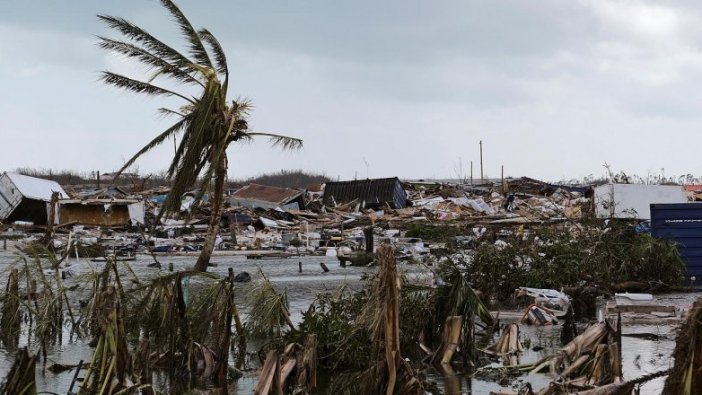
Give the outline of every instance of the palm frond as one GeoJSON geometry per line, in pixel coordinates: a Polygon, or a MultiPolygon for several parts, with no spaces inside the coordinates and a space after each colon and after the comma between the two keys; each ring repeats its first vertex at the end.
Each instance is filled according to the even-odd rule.
{"type": "Polygon", "coordinates": [[[258,277],[248,294],[249,308],[249,317],[247,325],[250,332],[253,336],[264,337],[270,335],[277,337],[281,335],[285,327],[293,328],[290,318],[287,296],[286,292],[280,293],[276,290],[260,269],[259,270],[258,277]]]}
{"type": "Polygon", "coordinates": [[[185,117],[186,115],[180,112],[166,108],[161,107],[157,111],[160,115],[164,117],[173,116],[173,115],[181,117],[185,117]]]}
{"type": "Polygon", "coordinates": [[[220,129],[220,118],[212,116],[212,111],[222,105],[219,93],[219,85],[208,83],[208,87],[196,104],[191,108],[189,113],[190,121],[176,152],[173,160],[167,171],[168,178],[174,180],[171,190],[164,203],[164,212],[171,212],[180,208],[180,196],[194,185],[204,169],[207,176],[213,172],[211,168],[212,162],[208,166],[208,161],[211,157],[213,146],[219,139],[216,132],[220,129]]]}
{"type": "Polygon", "coordinates": [[[162,5],[169,11],[178,24],[183,35],[190,44],[190,52],[192,55],[200,64],[209,68],[213,68],[211,61],[203,43],[195,30],[187,18],[172,0],[161,0],[162,5]]]}
{"type": "Polygon", "coordinates": [[[117,172],[117,176],[132,165],[140,156],[156,147],[168,138],[183,129],[187,124],[188,120],[187,118],[183,118],[160,134],[146,145],[124,164],[121,169],[117,172]]]}
{"type": "Polygon", "coordinates": [[[195,84],[203,86],[202,83],[187,72],[158,56],[153,54],[147,50],[130,43],[111,39],[104,37],[98,36],[99,41],[98,45],[103,49],[121,54],[131,58],[136,58],[142,63],[152,68],[157,68],[160,74],[169,76],[181,82],[195,84]]]}
{"type": "Polygon", "coordinates": [[[269,138],[269,143],[274,147],[279,147],[284,150],[295,150],[303,148],[303,140],[298,138],[275,134],[262,132],[250,132],[246,133],[247,137],[254,138],[258,136],[267,137],[269,138]]]}
{"type": "Polygon", "coordinates": [[[195,63],[179,52],[156,38],[141,28],[123,18],[116,17],[105,15],[97,15],[99,19],[106,23],[109,28],[117,30],[130,39],[142,45],[153,54],[162,58],[179,67],[186,67],[195,63]]]}
{"type": "Polygon", "coordinates": [[[193,100],[176,92],[145,82],[133,79],[122,75],[107,71],[103,71],[100,79],[107,84],[138,93],[150,95],[177,96],[189,102],[193,103],[193,100]]]}
{"type": "Polygon", "coordinates": [[[228,79],[228,67],[226,57],[224,52],[219,42],[207,29],[203,28],[198,33],[201,39],[207,43],[210,47],[214,55],[217,71],[225,75],[225,79],[228,79]]]}

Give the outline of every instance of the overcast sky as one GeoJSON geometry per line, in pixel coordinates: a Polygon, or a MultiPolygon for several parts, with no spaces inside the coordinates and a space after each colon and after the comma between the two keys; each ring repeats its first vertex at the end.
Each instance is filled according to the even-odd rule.
{"type": "MultiPolygon", "coordinates": [[[[459,158],[467,173],[471,159],[478,177],[479,139],[484,142],[485,175],[499,176],[501,164],[507,175],[559,180],[602,174],[604,162],[629,173],[699,174],[702,110],[702,4],[698,1],[535,0],[507,1],[276,1],[182,0],[177,2],[196,27],[207,27],[223,44],[232,74],[231,95],[250,98],[256,106],[250,121],[254,129],[293,135],[304,139],[304,150],[290,153],[269,148],[265,140],[249,145],[231,147],[229,176],[236,179],[282,169],[304,169],[342,178],[399,176],[407,178],[456,177],[459,158]]],[[[108,69],[140,76],[140,70],[98,49],[95,35],[113,35],[94,16],[99,13],[125,17],[178,47],[177,31],[156,0],[116,0],[26,1],[0,0],[0,171],[21,167],[113,171],[169,123],[155,114],[159,106],[179,107],[178,101],[140,97],[98,83],[98,71],[108,69]]],[[[148,173],[165,169],[173,154],[171,143],[139,160],[138,171],[148,173]]]]}

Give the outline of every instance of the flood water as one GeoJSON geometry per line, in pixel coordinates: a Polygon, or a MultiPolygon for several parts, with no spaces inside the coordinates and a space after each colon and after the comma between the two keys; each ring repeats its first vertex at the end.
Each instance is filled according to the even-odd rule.
{"type": "MultiPolygon", "coordinates": [[[[324,291],[332,291],[344,284],[352,289],[361,289],[361,275],[376,269],[361,267],[340,267],[336,258],[322,257],[310,257],[249,260],[242,256],[214,256],[211,261],[217,266],[209,268],[210,272],[225,276],[230,267],[237,273],[245,271],[254,276],[261,269],[278,290],[287,292],[292,321],[297,324],[318,293],[324,291]],[[324,262],[331,271],[323,273],[319,262],[324,262]],[[298,273],[298,262],[302,262],[302,272],[298,273]]],[[[624,327],[623,333],[645,333],[658,335],[658,340],[648,340],[637,337],[623,336],[623,374],[629,379],[666,369],[674,364],[670,356],[675,344],[675,328],[669,325],[638,325],[624,327]]],[[[481,380],[459,373],[451,377],[446,377],[436,372],[427,372],[428,380],[436,383],[444,394],[487,394],[491,391],[516,391],[523,382],[531,382],[535,391],[547,384],[550,379],[544,375],[520,377],[517,381],[504,385],[494,382],[481,380]]],[[[531,346],[520,358],[519,363],[529,363],[551,354],[560,347],[560,327],[532,327],[520,326],[523,340],[528,338],[531,346]]],[[[67,332],[63,344],[48,350],[49,363],[77,364],[79,360],[89,361],[93,352],[85,340],[69,340],[67,332]]],[[[62,394],[67,392],[73,377],[73,371],[57,374],[44,370],[42,363],[37,363],[37,378],[38,390],[62,394]]],[[[251,394],[257,379],[257,371],[246,372],[245,376],[229,386],[229,394],[251,394]]],[[[135,262],[129,262],[140,279],[154,276],[165,269],[154,269],[146,266],[154,261],[150,256],[140,255],[135,262]]],[[[197,258],[193,256],[167,256],[157,257],[165,268],[172,262],[176,271],[190,267],[197,258]]],[[[77,274],[101,269],[105,263],[95,263],[85,259],[75,260],[71,261],[72,270],[77,274]]],[[[421,281],[429,275],[423,266],[403,264],[399,267],[410,277],[421,281]]],[[[690,305],[700,294],[664,295],[667,302],[682,306],[690,305]]],[[[5,377],[14,359],[14,354],[0,348],[0,377],[5,377]]],[[[0,252],[0,272],[4,273],[11,264],[17,260],[15,253],[9,250],[0,252]]],[[[641,394],[660,394],[663,385],[664,377],[645,384],[641,389],[641,394]]],[[[242,312],[242,319],[246,316],[245,297],[249,287],[242,283],[235,299],[242,312]]],[[[153,383],[167,393],[167,379],[156,375],[153,383]]],[[[77,280],[73,277],[66,280],[66,286],[77,280]]]]}

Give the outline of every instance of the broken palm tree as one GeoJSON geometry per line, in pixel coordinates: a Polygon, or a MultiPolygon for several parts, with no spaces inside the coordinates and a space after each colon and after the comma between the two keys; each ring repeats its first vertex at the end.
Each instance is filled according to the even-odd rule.
{"type": "Polygon", "coordinates": [[[547,370],[557,378],[552,384],[538,393],[542,395],[558,393],[556,388],[569,388],[579,390],[590,389],[609,384],[622,382],[621,359],[621,351],[617,343],[617,332],[609,322],[605,321],[592,325],[556,353],[537,362],[531,372],[535,373],[547,370]]]}
{"type": "Polygon", "coordinates": [[[316,335],[307,335],[304,347],[296,343],[290,343],[285,348],[282,359],[279,358],[279,353],[275,350],[270,350],[267,355],[259,377],[259,380],[254,390],[254,395],[310,394],[315,392],[317,387],[316,374],[316,366],[317,352],[316,335]]]}
{"type": "Polygon", "coordinates": [[[38,342],[45,361],[47,356],[46,346],[59,343],[62,339],[65,321],[70,322],[71,336],[77,325],[67,293],[68,289],[64,286],[60,273],[57,269],[57,260],[55,255],[45,247],[37,245],[32,251],[30,256],[23,254],[18,255],[18,267],[10,269],[7,292],[5,298],[7,303],[3,305],[3,334],[12,334],[4,331],[14,326],[14,330],[20,328],[23,320],[14,321],[10,318],[13,311],[21,317],[26,314],[28,319],[27,338],[27,344],[38,342]],[[65,317],[64,312],[69,314],[65,317]]]}
{"type": "Polygon", "coordinates": [[[487,308],[482,302],[471,286],[466,274],[460,271],[456,265],[445,265],[440,273],[445,283],[438,288],[435,302],[436,318],[443,321],[441,328],[441,344],[437,351],[433,353],[431,360],[436,365],[447,365],[457,351],[461,352],[463,362],[474,360],[475,326],[480,326],[484,329],[494,328],[495,320],[487,308]],[[481,320],[482,324],[478,323],[477,319],[481,320]]]}
{"type": "Polygon", "coordinates": [[[98,297],[96,305],[96,315],[101,333],[90,364],[83,382],[80,392],[88,394],[97,393],[101,394],[118,392],[131,387],[128,381],[129,367],[129,354],[123,322],[119,296],[114,285],[110,284],[98,297]]]}
{"type": "Polygon", "coordinates": [[[21,316],[18,277],[18,269],[13,267],[9,272],[5,294],[3,295],[2,306],[0,309],[0,330],[2,334],[2,341],[4,345],[10,349],[16,348],[18,343],[21,325],[21,316]]]}
{"type": "Polygon", "coordinates": [[[361,372],[333,378],[332,386],[339,390],[334,392],[347,393],[402,394],[406,395],[423,393],[422,385],[411,366],[401,357],[400,348],[399,314],[400,298],[400,279],[398,274],[394,249],[388,245],[381,245],[376,252],[380,268],[378,273],[369,291],[368,302],[358,318],[358,323],[367,325],[367,331],[370,335],[371,349],[368,368],[361,372]]]}
{"type": "Polygon", "coordinates": [[[518,324],[514,323],[510,323],[504,328],[502,334],[498,340],[497,343],[487,348],[485,351],[491,354],[501,356],[507,357],[508,366],[513,366],[518,364],[517,355],[523,351],[523,347],[520,341],[520,332],[518,324]]]}
{"type": "Polygon", "coordinates": [[[669,394],[693,395],[702,394],[702,297],[694,303],[686,321],[682,327],[677,337],[676,347],[674,351],[675,364],[665,383],[664,393],[669,394]]]}
{"type": "Polygon", "coordinates": [[[568,394],[579,391],[595,390],[606,386],[614,392],[592,392],[592,394],[607,394],[611,395],[620,394],[617,390],[627,387],[617,385],[623,383],[622,379],[620,350],[617,341],[617,332],[609,322],[605,321],[590,326],[582,333],[555,353],[533,364],[515,365],[499,367],[484,367],[475,372],[477,376],[488,376],[520,375],[524,373],[541,373],[548,372],[550,376],[556,377],[550,384],[537,393],[540,395],[568,394]]]}
{"type": "MultiPolygon", "coordinates": [[[[142,343],[148,343],[148,367],[142,362],[140,369],[151,368],[168,371],[174,378],[191,381],[197,379],[210,381],[220,388],[226,386],[231,335],[232,323],[236,322],[237,335],[243,339],[244,335],[233,298],[234,294],[232,276],[222,278],[216,275],[197,271],[188,271],[168,274],[154,279],[129,292],[129,309],[135,313],[129,318],[127,327],[130,334],[142,334],[142,343]],[[190,287],[196,292],[187,292],[190,287]]],[[[137,360],[142,361],[144,350],[141,351],[137,360]]]]}
{"type": "Polygon", "coordinates": [[[281,338],[284,328],[294,329],[290,316],[286,292],[278,293],[263,272],[259,270],[259,279],[255,282],[248,295],[249,305],[249,319],[247,325],[249,331],[253,336],[264,337],[281,338]]]}

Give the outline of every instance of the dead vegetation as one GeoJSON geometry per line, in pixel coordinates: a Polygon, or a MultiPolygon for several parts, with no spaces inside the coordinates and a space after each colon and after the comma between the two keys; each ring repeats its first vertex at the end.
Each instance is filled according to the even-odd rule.
{"type": "Polygon", "coordinates": [[[702,375],[699,370],[702,369],[702,298],[696,301],[693,306],[686,321],[678,334],[676,347],[673,354],[675,360],[675,364],[665,383],[664,394],[696,395],[702,393],[702,375]]]}
{"type": "MultiPolygon", "coordinates": [[[[306,313],[298,328],[292,324],[285,294],[277,292],[262,272],[247,295],[253,309],[245,326],[241,321],[234,300],[233,272],[227,277],[201,272],[174,272],[147,279],[139,278],[127,264],[108,260],[102,270],[82,275],[80,282],[88,287],[65,286],[55,257],[48,250],[41,253],[48,258],[22,256],[9,275],[0,317],[4,334],[28,330],[30,348],[45,350],[48,344],[57,344],[65,330],[87,340],[94,339],[95,351],[82,372],[81,393],[152,392],[151,375],[153,371],[164,371],[173,382],[185,383],[185,388],[207,384],[222,388],[228,386],[229,354],[233,351],[238,362],[246,355],[246,336],[269,341],[257,394],[302,394],[315,392],[317,369],[335,371],[329,389],[335,393],[419,394],[424,387],[423,371],[431,366],[451,378],[456,368],[467,370],[480,361],[478,343],[483,339],[491,339],[497,323],[471,286],[473,278],[465,266],[446,260],[433,269],[442,281],[435,288],[411,283],[398,272],[394,250],[383,244],[378,253],[379,271],[366,279],[365,287],[358,293],[343,288],[334,293],[321,294],[306,313]],[[16,322],[17,315],[28,317],[30,324],[16,322]]],[[[613,325],[602,323],[591,327],[555,354],[529,366],[516,364],[516,356],[522,351],[518,325],[509,325],[491,351],[494,355],[508,359],[501,373],[548,372],[558,378],[540,394],[558,394],[564,391],[619,391],[632,386],[622,381],[620,361],[620,348],[613,325]]]]}
{"type": "MultiPolygon", "coordinates": [[[[245,333],[234,302],[233,273],[225,277],[199,272],[182,272],[170,273],[145,280],[138,278],[128,265],[108,259],[102,270],[89,272],[78,277],[66,288],[55,256],[46,249],[32,256],[20,255],[18,263],[10,269],[0,317],[3,339],[7,348],[16,347],[20,333],[26,333],[28,349],[38,349],[43,356],[46,368],[47,347],[61,344],[64,334],[90,341],[95,348],[90,362],[86,361],[79,393],[149,393],[151,386],[151,372],[158,369],[167,372],[172,380],[196,385],[209,383],[220,388],[226,387],[230,368],[228,363],[234,329],[239,340],[244,340],[245,333]]],[[[237,353],[245,354],[245,341],[237,353]]]]}

